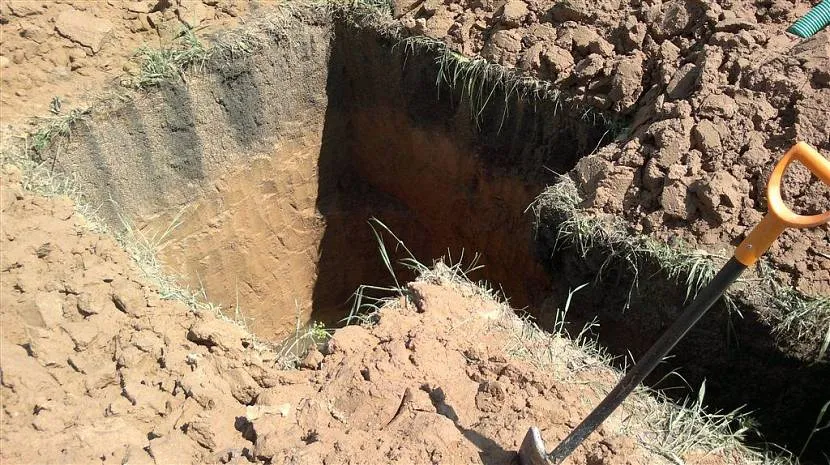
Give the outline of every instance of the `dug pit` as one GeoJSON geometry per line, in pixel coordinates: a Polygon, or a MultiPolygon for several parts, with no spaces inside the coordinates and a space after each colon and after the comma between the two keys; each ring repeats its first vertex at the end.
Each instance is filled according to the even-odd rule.
{"type": "Polygon", "coordinates": [[[373,217],[383,222],[421,260],[482,252],[483,277],[504,287],[516,307],[525,307],[546,295],[551,282],[533,250],[533,216],[524,211],[549,183],[598,145],[606,130],[567,111],[546,112],[527,106],[502,118],[505,109],[493,104],[474,121],[469,104],[444,86],[436,88],[434,57],[425,54],[389,53],[389,46],[371,32],[340,26],[306,26],[283,32],[291,37],[292,47],[282,47],[279,38],[263,53],[231,61],[219,61],[212,73],[186,84],[169,84],[84,122],[56,161],[62,169],[75,173],[113,225],[129,220],[160,251],[165,263],[213,301],[228,309],[240,308],[258,335],[274,341],[294,330],[298,319],[337,324],[349,310],[349,298],[360,284],[389,284],[391,280],[368,220],[373,217]]]}
{"type": "MultiPolygon", "coordinates": [[[[102,205],[99,213],[118,229],[128,224],[158,250],[165,264],[208,299],[242,315],[257,336],[279,341],[310,320],[336,326],[348,313],[353,292],[362,284],[385,285],[392,282],[368,219],[379,218],[421,261],[480,253],[483,268],[470,277],[500,284],[514,308],[526,307],[533,313],[545,301],[562,303],[574,280],[586,278],[590,270],[571,257],[554,256],[537,242],[535,219],[527,208],[545,188],[609,138],[602,118],[586,118],[584,109],[564,107],[554,100],[515,99],[505,87],[487,96],[488,105],[446,82],[435,83],[441,65],[432,51],[396,46],[374,28],[356,26],[348,21],[318,19],[265,25],[251,34],[261,43],[257,54],[216,57],[207,64],[207,72],[184,81],[167,83],[126,100],[113,99],[76,127],[68,144],[53,155],[56,168],[75,175],[92,203],[102,205]]],[[[757,344],[735,359],[730,351],[711,351],[709,360],[700,360],[695,347],[712,347],[712,340],[727,340],[707,329],[693,332],[667,371],[680,367],[692,367],[682,373],[693,385],[708,377],[717,387],[708,393],[712,406],[731,410],[745,403],[760,413],[762,431],[770,438],[797,448],[821,403],[822,370],[781,353],[771,344],[757,344]],[[768,376],[789,381],[789,397],[764,410],[765,403],[781,394],[766,388],[768,376]],[[782,416],[784,403],[793,409],[782,416]]],[[[658,300],[639,294],[634,301],[643,307],[633,320],[617,313],[621,289],[596,285],[574,314],[578,324],[600,315],[600,340],[618,354],[640,354],[671,319],[682,296],[675,288],[658,300]]],[[[760,322],[749,319],[742,337],[770,333],[760,322]]],[[[396,243],[387,241],[387,251],[399,251],[396,243]]]]}

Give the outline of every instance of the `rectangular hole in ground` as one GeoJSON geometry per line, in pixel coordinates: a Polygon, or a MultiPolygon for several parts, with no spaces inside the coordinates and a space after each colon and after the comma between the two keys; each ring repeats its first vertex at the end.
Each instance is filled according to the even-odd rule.
{"type": "MultiPolygon", "coordinates": [[[[387,285],[392,283],[367,220],[378,217],[425,263],[451,252],[454,257],[481,252],[484,269],[471,277],[500,284],[514,307],[539,308],[545,297],[561,306],[570,287],[593,279],[579,267],[584,258],[569,256],[577,265],[540,259],[536,240],[532,215],[525,210],[541,191],[607,137],[604,127],[552,102],[514,103],[506,114],[502,95],[496,93],[477,119],[469,101],[445,85],[435,86],[438,66],[432,53],[411,53],[379,38],[377,32],[341,24],[297,24],[286,31],[291,47],[277,40],[256,55],[213,64],[207,76],[182,84],[166,84],[135,101],[83,123],[58,161],[62,170],[75,172],[91,199],[104,205],[101,211],[118,228],[123,213],[150,238],[156,237],[163,261],[232,317],[238,308],[259,337],[278,341],[312,319],[334,325],[348,313],[352,293],[362,284],[387,285]]],[[[615,316],[614,300],[628,291],[626,286],[597,287],[576,317],[586,320],[600,313],[602,341],[622,355],[630,349],[628,341],[653,341],[666,319],[646,295],[640,301],[646,322],[615,316]]],[[[709,363],[696,363],[691,382],[716,377],[724,392],[710,392],[712,405],[730,410],[740,405],[742,383],[748,379],[760,386],[775,349],[766,345],[737,370],[725,352],[709,363]],[[728,375],[742,372],[742,382],[728,375]]],[[[817,402],[820,372],[787,357],[779,357],[777,376],[798,378],[799,403],[817,402]]],[[[775,423],[776,410],[770,410],[765,432],[775,433],[812,420],[799,414],[775,423]]],[[[689,345],[676,359],[682,367],[710,337],[695,340],[692,332],[689,345]]],[[[764,405],[761,397],[750,405],[764,405]]]]}
{"type": "MultiPolygon", "coordinates": [[[[424,264],[443,256],[453,260],[481,253],[482,269],[471,277],[498,283],[516,308],[527,306],[549,294],[552,283],[535,251],[533,215],[526,210],[543,188],[599,144],[606,132],[599,123],[558,108],[556,102],[515,105],[515,95],[507,108],[499,91],[476,120],[467,100],[446,85],[436,86],[437,65],[432,54],[395,52],[374,32],[337,25],[333,31],[311,28],[297,30],[295,49],[225,64],[207,82],[191,84],[186,96],[178,87],[161,90],[161,116],[129,113],[123,120],[140,129],[125,144],[129,149],[91,147],[100,158],[124,149],[149,152],[164,168],[152,172],[136,165],[132,181],[114,189],[124,205],[137,202],[134,180],[145,181],[155,197],[141,204],[140,222],[152,231],[164,230],[181,214],[162,252],[163,259],[209,299],[219,303],[232,315],[238,307],[258,336],[278,341],[312,320],[336,327],[351,309],[350,297],[361,284],[387,286],[394,283],[383,261],[368,219],[380,219],[424,264]],[[305,57],[305,70],[285,69],[286,61],[305,57]],[[192,191],[182,187],[183,173],[196,173],[192,191]],[[176,141],[188,140],[187,148],[169,139],[166,128],[177,128],[176,141]]],[[[102,121],[103,127],[91,129],[90,140],[104,140],[112,122],[102,121]]],[[[387,244],[394,258],[403,258],[393,242],[387,244]]],[[[111,169],[124,170],[112,159],[111,169]]]]}

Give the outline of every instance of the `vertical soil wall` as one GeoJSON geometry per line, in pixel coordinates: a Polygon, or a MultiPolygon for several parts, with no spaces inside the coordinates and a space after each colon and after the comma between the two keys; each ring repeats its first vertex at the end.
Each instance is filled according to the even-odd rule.
{"type": "MultiPolygon", "coordinates": [[[[92,203],[101,205],[100,212],[117,231],[128,220],[144,237],[159,238],[167,231],[163,241],[153,240],[169,270],[184,277],[189,286],[204,293],[232,314],[238,305],[255,331],[264,338],[279,338],[310,312],[318,248],[326,223],[315,207],[317,200],[317,162],[327,104],[326,85],[332,33],[328,25],[289,24],[280,36],[263,35],[267,53],[210,62],[206,73],[190,76],[186,82],[172,82],[131,96],[125,101],[114,99],[75,129],[69,145],[57,155],[57,168],[75,175],[92,203]]],[[[342,136],[330,129],[325,136],[335,139],[342,136]]]]}
{"type": "Polygon", "coordinates": [[[335,325],[348,313],[351,294],[362,284],[391,284],[368,221],[372,216],[387,224],[424,263],[446,255],[456,258],[481,252],[484,269],[473,276],[501,284],[515,306],[524,307],[544,297],[553,284],[535,254],[533,217],[524,211],[556,173],[565,171],[597,145],[603,130],[561,110],[553,119],[535,108],[490,106],[475,123],[465,99],[436,84],[437,65],[428,51],[410,53],[385,41],[376,31],[338,24],[293,22],[279,35],[267,36],[260,52],[231,60],[215,59],[206,73],[113,103],[78,126],[68,146],[55,161],[59,169],[74,173],[105,218],[118,230],[126,220],[158,247],[165,265],[230,313],[241,310],[254,332],[266,339],[280,339],[310,319],[335,325]]]}

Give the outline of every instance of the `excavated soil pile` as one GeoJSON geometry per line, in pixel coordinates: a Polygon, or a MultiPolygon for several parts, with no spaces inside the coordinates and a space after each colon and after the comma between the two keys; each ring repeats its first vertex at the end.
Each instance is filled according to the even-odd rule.
{"type": "MultiPolygon", "coordinates": [[[[529,425],[539,425],[550,442],[562,438],[597,401],[616,375],[560,339],[523,340],[524,323],[472,286],[455,284],[437,277],[408,285],[416,304],[397,303],[381,310],[376,327],[350,326],[336,331],[320,353],[313,349],[303,362],[304,371],[280,371],[276,352],[255,343],[244,330],[209,313],[194,313],[182,303],[162,300],[153,285],[147,283],[130,258],[111,238],[90,232],[67,198],[44,198],[22,190],[18,169],[8,166],[2,172],[2,280],[0,284],[2,339],[2,398],[0,447],[3,463],[446,463],[514,463],[516,449],[529,425]],[[542,370],[511,355],[533,353],[539,345],[557,355],[542,370]]],[[[618,411],[572,458],[574,464],[653,464],[665,461],[647,452],[633,437],[631,410],[618,411]]],[[[700,464],[739,463],[738,459],[709,455],[700,464]]],[[[692,450],[687,456],[694,463],[703,455],[692,450]]],[[[650,433],[635,433],[642,440],[656,437],[650,433]]]]}
{"type": "MultiPolygon", "coordinates": [[[[712,252],[731,248],[742,235],[759,221],[766,208],[763,187],[776,160],[797,140],[806,141],[827,155],[830,151],[830,30],[825,30],[807,41],[785,34],[784,30],[810,7],[810,2],[780,0],[764,2],[739,1],[713,2],[679,0],[642,2],[573,0],[565,2],[540,0],[477,1],[397,0],[395,13],[412,32],[440,39],[467,56],[478,56],[551,82],[574,99],[625,118],[625,136],[582,161],[574,173],[585,198],[584,208],[599,215],[623,216],[633,232],[668,239],[680,239],[712,252]]],[[[810,295],[830,295],[830,226],[785,233],[768,254],[783,279],[810,295]]],[[[830,189],[802,167],[793,167],[784,180],[784,194],[795,211],[816,213],[830,210],[830,189]]]]}

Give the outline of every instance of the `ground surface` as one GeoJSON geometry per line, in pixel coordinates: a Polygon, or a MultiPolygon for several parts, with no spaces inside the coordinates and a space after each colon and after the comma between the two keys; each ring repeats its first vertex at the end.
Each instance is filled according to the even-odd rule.
{"type": "Polygon", "coordinates": [[[0,102],[3,108],[0,114],[0,123],[6,124],[34,116],[41,117],[49,115],[52,99],[58,97],[66,107],[79,108],[92,102],[106,83],[118,82],[136,72],[137,65],[128,61],[141,45],[156,48],[167,45],[187,27],[196,28],[202,35],[214,29],[238,24],[243,15],[274,4],[276,0],[245,1],[235,0],[171,0],[79,1],[3,0],[0,4],[0,102]]]}
{"type": "MultiPolygon", "coordinates": [[[[529,425],[540,425],[548,442],[560,439],[591,409],[617,377],[613,372],[559,339],[536,341],[521,336],[521,323],[501,306],[470,288],[438,279],[410,284],[415,304],[398,303],[383,310],[375,327],[350,326],[337,331],[320,352],[313,349],[305,359],[303,371],[280,371],[275,351],[252,343],[246,331],[209,313],[196,314],[180,302],[162,300],[124,251],[111,238],[90,232],[67,198],[45,198],[22,190],[18,168],[6,165],[0,178],[2,190],[2,263],[0,287],[2,338],[0,391],[2,395],[0,457],[4,463],[241,463],[256,462],[292,463],[515,463],[515,451],[529,425]],[[535,357],[521,357],[543,348],[554,356],[542,370],[531,363],[535,357]]],[[[646,452],[638,441],[656,438],[633,426],[628,410],[616,413],[571,459],[574,464],[653,464],[662,460],[646,452]]],[[[705,463],[733,463],[717,456],[705,456],[705,463]]]]}
{"type": "MultiPolygon", "coordinates": [[[[623,216],[634,231],[666,239],[678,238],[709,251],[729,250],[766,212],[764,186],[774,163],[796,140],[806,141],[828,156],[830,148],[830,30],[825,30],[807,41],[785,33],[785,29],[810,7],[810,2],[781,0],[708,2],[689,0],[630,2],[616,0],[595,2],[534,0],[484,1],[396,0],[396,13],[411,31],[442,40],[467,56],[479,56],[529,75],[548,80],[579,101],[623,118],[624,136],[581,162],[575,172],[586,199],[584,207],[597,215],[623,216]]],[[[808,231],[787,231],[767,255],[782,271],[782,278],[810,295],[830,295],[830,227],[825,225],[808,231]]],[[[788,171],[783,190],[795,211],[816,213],[830,209],[830,189],[801,167],[788,171]]]]}
{"type": "MultiPolygon", "coordinates": [[[[195,315],[184,305],[161,300],[113,241],[87,231],[66,199],[45,199],[22,191],[13,168],[5,169],[2,185],[2,257],[0,293],[2,300],[2,460],[11,463],[116,461],[132,463],[259,461],[509,463],[528,425],[540,425],[549,443],[564,436],[613,383],[614,374],[604,368],[585,368],[578,357],[567,372],[535,368],[504,347],[516,335],[512,320],[493,319],[494,304],[428,282],[412,286],[418,304],[385,309],[376,328],[349,327],[338,331],[322,353],[311,353],[306,371],[280,371],[273,350],[253,346],[247,334],[209,314],[195,315]]],[[[624,145],[609,146],[578,168],[583,187],[590,195],[586,206],[600,213],[623,214],[641,229],[665,237],[675,234],[702,246],[718,249],[756,220],[763,209],[760,185],[778,153],[797,135],[827,151],[827,32],[805,45],[775,34],[807,5],[773,2],[758,9],[736,2],[731,8],[677,2],[629,5],[523,2],[506,3],[416,3],[403,18],[404,24],[506,65],[523,67],[583,95],[586,102],[631,116],[633,139],[624,145]]],[[[165,44],[192,13],[202,25],[232,21],[248,4],[222,1],[99,3],[3,2],[1,12],[2,124],[47,114],[54,95],[70,107],[83,105],[85,91],[135,70],[125,62],[139,44],[165,44]]],[[[786,237],[773,252],[776,261],[801,290],[825,294],[830,277],[826,229],[786,237]]],[[[574,456],[573,464],[660,463],[638,444],[648,435],[625,424],[620,414],[574,456]]],[[[793,198],[799,207],[818,209],[828,207],[827,193],[802,175],[793,198]]],[[[725,458],[708,456],[704,463],[730,463],[725,458]]],[[[569,351],[562,342],[553,349],[564,356],[569,351]]]]}

